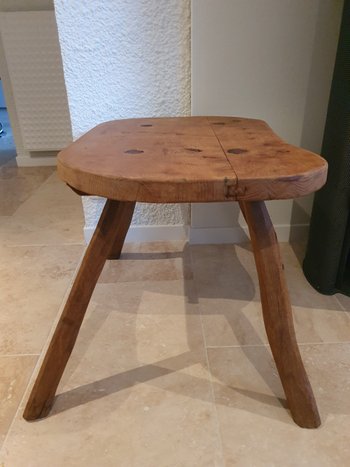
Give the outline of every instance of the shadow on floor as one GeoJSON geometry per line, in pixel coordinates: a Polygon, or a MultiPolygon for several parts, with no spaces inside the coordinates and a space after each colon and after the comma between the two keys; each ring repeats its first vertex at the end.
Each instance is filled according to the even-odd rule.
{"type": "MultiPolygon", "coordinates": [[[[197,398],[213,403],[211,394],[206,389],[210,383],[214,385],[214,394],[223,389],[263,403],[260,409],[247,403],[245,409],[249,411],[259,412],[262,416],[275,418],[277,413],[266,410],[266,406],[285,408],[286,404],[280,382],[270,369],[274,366],[269,350],[256,332],[248,318],[241,316],[240,320],[249,333],[254,335],[259,347],[259,353],[239,340],[242,333],[234,329],[236,321],[231,313],[225,313],[226,320],[235,333],[243,352],[252,366],[256,369],[272,393],[271,395],[257,392],[249,388],[236,388],[214,371],[214,382],[191,375],[182,370],[197,364],[207,368],[207,361],[203,341],[198,342],[198,333],[191,320],[194,314],[199,315],[198,309],[193,309],[193,304],[199,304],[199,297],[253,301],[256,297],[256,288],[249,274],[239,261],[233,245],[227,245],[224,254],[217,257],[216,272],[217,280],[213,281],[212,273],[209,266],[215,259],[215,245],[212,252],[205,247],[185,245],[183,251],[171,253],[127,253],[120,259],[144,260],[174,258],[181,257],[184,267],[184,293],[186,304],[186,326],[189,351],[150,364],[141,362],[137,353],[136,334],[125,348],[124,358],[133,365],[131,369],[67,390],[57,396],[50,417],[70,409],[115,393],[119,393],[141,383],[147,383],[168,390],[178,392],[189,397],[197,398]],[[238,287],[227,287],[228,283],[239,276],[240,280],[238,287]],[[193,287],[193,274],[199,279],[197,287],[193,287]],[[189,266],[194,273],[190,275],[189,266]],[[173,378],[180,378],[181,382],[177,381],[173,378]],[[198,261],[193,261],[193,254],[198,261]],[[207,270],[209,275],[204,277],[207,270]]],[[[97,302],[97,309],[86,317],[80,336],[64,376],[65,382],[74,374],[87,352],[96,334],[113,310],[112,306],[102,303],[104,299],[98,293],[97,302]]],[[[132,329],[136,327],[137,314],[144,288],[140,287],[138,298],[126,312],[134,317],[128,331],[133,333],[132,329]]],[[[215,402],[232,407],[232,400],[223,398],[215,402]]],[[[213,310],[215,314],[222,310],[213,310]]],[[[238,313],[245,315],[240,309],[238,313]]],[[[293,423],[291,418],[287,423],[293,423]]]]}

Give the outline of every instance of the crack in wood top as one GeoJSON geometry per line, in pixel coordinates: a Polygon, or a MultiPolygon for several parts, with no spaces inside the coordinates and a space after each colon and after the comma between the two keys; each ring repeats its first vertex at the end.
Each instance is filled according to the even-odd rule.
{"type": "Polygon", "coordinates": [[[131,119],[107,122],[97,126],[58,154],[58,172],[61,178],[77,191],[124,201],[154,202],[158,203],[282,199],[302,196],[317,190],[325,183],[328,163],[318,155],[286,143],[277,136],[264,121],[234,117],[175,117],[168,118],[131,119]]]}

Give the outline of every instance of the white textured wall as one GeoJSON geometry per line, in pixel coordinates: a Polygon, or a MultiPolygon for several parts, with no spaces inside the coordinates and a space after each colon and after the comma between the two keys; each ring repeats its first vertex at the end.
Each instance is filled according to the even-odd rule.
{"type": "Polygon", "coordinates": [[[70,122],[62,67],[62,63],[55,19],[53,11],[19,11],[0,14],[0,27],[6,62],[12,88],[24,148],[31,152],[59,151],[68,145],[72,140],[70,122]]]}
{"type": "MultiPolygon", "coordinates": [[[[13,93],[12,84],[8,73],[7,64],[5,58],[5,52],[0,29],[0,74],[2,78],[3,89],[13,132],[17,155],[17,161],[19,165],[31,165],[30,153],[24,147],[22,136],[13,93]],[[23,161],[30,161],[26,163],[23,161]]],[[[53,0],[0,0],[0,13],[22,11],[30,11],[53,10],[53,0]]],[[[37,166],[37,159],[36,162],[32,164],[37,166]]],[[[52,156],[50,159],[55,160],[52,156]]]]}
{"type": "MultiPolygon", "coordinates": [[[[119,118],[188,115],[190,111],[190,0],[54,0],[73,132],[75,139],[100,122],[119,118]]],[[[147,205],[139,204],[133,219],[133,224],[176,224],[185,222],[188,211],[182,207],[169,205],[147,205]]],[[[101,209],[101,204],[90,198],[85,201],[86,224],[88,228],[95,224],[101,209]]]]}
{"type": "MultiPolygon", "coordinates": [[[[192,0],[192,114],[238,115],[266,120],[279,135],[289,142],[315,151],[320,152],[338,37],[343,0],[192,0]]],[[[238,204],[227,205],[195,205],[192,210],[192,227],[199,229],[217,227],[238,228],[238,204]]],[[[269,203],[269,209],[274,222],[284,234],[288,233],[290,224],[307,225],[311,202],[310,197],[294,201],[276,201],[269,203]]]]}

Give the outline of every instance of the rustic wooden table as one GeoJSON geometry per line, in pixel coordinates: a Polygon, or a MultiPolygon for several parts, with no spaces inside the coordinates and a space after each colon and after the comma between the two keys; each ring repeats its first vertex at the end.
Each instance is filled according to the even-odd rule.
{"type": "Polygon", "coordinates": [[[24,412],[24,419],[31,420],[46,416],[52,407],[56,390],[74,345],[91,296],[106,259],[118,259],[132,218],[136,202],[166,203],[238,201],[248,225],[258,273],[264,322],[268,338],[293,419],[299,426],[311,428],[320,426],[320,419],[311,387],[303,365],[296,340],[290,303],[276,235],[263,200],[295,198],[316,191],[326,182],[327,163],[318,155],[282,142],[264,121],[231,117],[178,117],[180,118],[136,119],[107,122],[96,127],[60,153],[58,157],[58,174],[79,195],[97,195],[108,198],[95,232],[86,252],[37,377],[24,412]]]}

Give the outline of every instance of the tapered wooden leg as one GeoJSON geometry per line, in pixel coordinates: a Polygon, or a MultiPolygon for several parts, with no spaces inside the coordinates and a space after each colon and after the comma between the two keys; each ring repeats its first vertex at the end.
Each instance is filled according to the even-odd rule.
{"type": "Polygon", "coordinates": [[[128,223],[131,219],[129,203],[107,200],[94,234],[87,249],[63,311],[56,328],[28,401],[23,415],[26,420],[32,420],[46,416],[49,412],[53,403],[56,390],[73,348],[94,288],[107,258],[110,254],[118,238],[118,251],[122,246],[128,226],[124,218],[125,212],[128,223]]]}
{"type": "Polygon", "coordinates": [[[136,203],[134,202],[123,202],[123,209],[121,214],[121,218],[119,219],[118,228],[112,248],[110,253],[107,259],[119,259],[129,227],[130,226],[136,203]]]}
{"type": "Polygon", "coordinates": [[[248,225],[259,279],[263,317],[268,338],[272,352],[282,383],[293,419],[300,426],[306,428],[317,428],[321,422],[311,386],[302,361],[296,340],[291,307],[280,254],[277,238],[266,207],[263,201],[254,201],[252,202],[240,202],[240,206],[248,225]]]}

